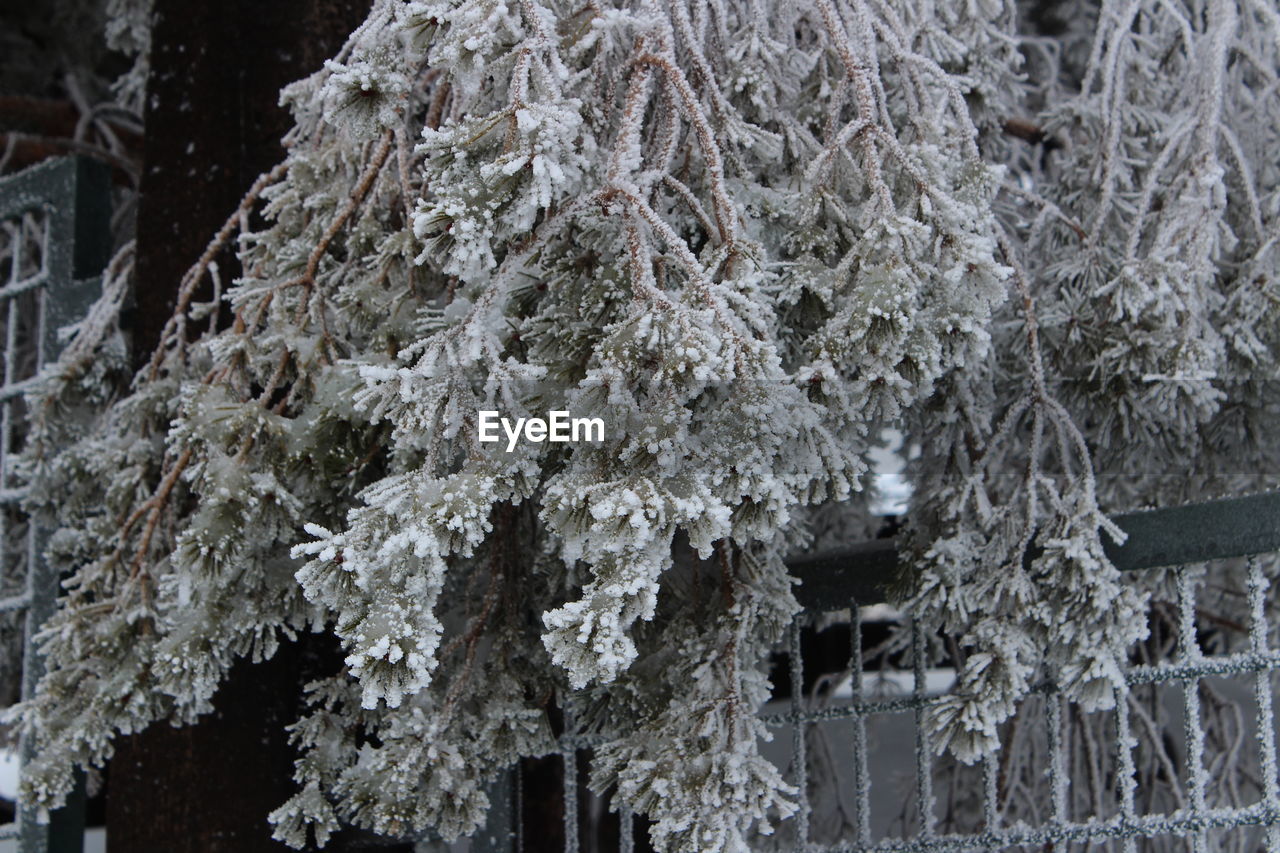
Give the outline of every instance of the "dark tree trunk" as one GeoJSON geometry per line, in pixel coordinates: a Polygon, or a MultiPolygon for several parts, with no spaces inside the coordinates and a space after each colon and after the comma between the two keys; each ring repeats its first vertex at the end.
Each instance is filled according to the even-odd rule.
{"type": "MultiPolygon", "coordinates": [[[[234,209],[257,176],[283,158],[279,140],[289,126],[288,112],[278,107],[279,88],[317,69],[367,13],[369,0],[294,0],[207,2],[156,0],[153,34],[152,75],[148,85],[143,174],[137,224],[136,306],[131,321],[137,363],[147,361],[173,308],[177,283],[234,209]]],[[[333,645],[313,636],[305,645],[286,646],[265,665],[237,664],[215,699],[216,711],[195,725],[179,729],[160,722],[139,735],[122,738],[110,767],[107,814],[111,853],[150,851],[169,853],[252,853],[287,849],[271,840],[266,815],[292,794],[292,752],[284,727],[298,718],[301,682],[337,665],[333,645]]],[[[236,275],[233,257],[219,259],[224,284],[236,275]]]]}
{"type": "Polygon", "coordinates": [[[169,853],[284,851],[288,848],[271,840],[267,814],[291,795],[291,754],[283,736],[285,727],[296,719],[295,681],[302,655],[297,645],[282,648],[272,660],[254,667],[240,661],[215,699],[216,710],[196,725],[178,728],[159,722],[141,734],[121,739],[110,767],[107,816],[109,851],[165,851],[169,853]]]}
{"type": "MultiPolygon", "coordinates": [[[[320,68],[365,16],[370,0],[293,0],[210,2],[155,0],[150,77],[147,92],[144,162],[139,205],[136,310],[134,337],[139,361],[146,361],[174,307],[177,282],[203,251],[258,176],[282,160],[280,139],[290,126],[289,113],[277,105],[280,88],[320,68]]],[[[235,262],[229,255],[220,260],[224,283],[232,277],[235,262]]]]}

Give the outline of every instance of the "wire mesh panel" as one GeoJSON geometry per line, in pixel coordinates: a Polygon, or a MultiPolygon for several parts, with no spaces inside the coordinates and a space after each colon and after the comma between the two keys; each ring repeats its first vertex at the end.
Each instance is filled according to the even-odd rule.
{"type": "MultiPolygon", "coordinates": [[[[793,623],[775,679],[790,683],[762,714],[777,736],[764,750],[802,793],[799,812],[753,846],[762,851],[794,850],[808,853],[989,850],[1212,851],[1280,851],[1280,783],[1276,760],[1275,673],[1280,667],[1280,626],[1269,621],[1280,599],[1280,494],[1270,493],[1119,517],[1130,540],[1110,554],[1128,581],[1149,594],[1149,637],[1133,648],[1113,710],[1086,712],[1045,681],[999,729],[999,750],[971,766],[935,749],[929,714],[952,690],[965,653],[955,638],[937,635],[878,601],[897,560],[892,542],[880,541],[796,565],[806,611],[793,623]],[[847,660],[829,673],[804,654],[819,641],[823,625],[847,638],[847,660]]],[[[622,817],[616,845],[582,836],[581,757],[593,743],[574,731],[571,704],[559,744],[563,782],[564,849],[569,852],[640,848],[629,814],[622,817]]]]}
{"type": "MultiPolygon", "coordinates": [[[[811,851],[910,851],[1040,849],[1243,851],[1280,849],[1272,675],[1280,665],[1275,628],[1267,621],[1276,561],[1270,556],[1184,567],[1130,580],[1152,587],[1151,637],[1137,649],[1113,711],[1084,713],[1047,683],[1001,729],[1001,749],[972,768],[934,753],[927,715],[947,691],[936,684],[954,663],[955,650],[929,654],[937,639],[914,627],[905,672],[867,659],[857,624],[862,609],[852,605],[854,625],[849,674],[831,690],[803,692],[802,664],[792,666],[792,709],[770,715],[771,724],[791,731],[794,747],[785,760],[806,799],[789,841],[791,849],[811,851]],[[908,731],[913,749],[903,749],[908,731]]],[[[802,661],[798,623],[789,648],[792,661],[802,661]]]]}
{"type": "MultiPolygon", "coordinates": [[[[15,462],[23,448],[28,429],[24,395],[32,387],[41,368],[58,353],[57,330],[81,316],[99,290],[99,280],[109,247],[109,191],[107,171],[98,164],[77,158],[46,163],[0,181],[0,638],[7,648],[21,648],[21,653],[0,659],[0,702],[6,705],[33,691],[43,669],[30,637],[52,613],[59,583],[39,559],[44,540],[23,509],[26,488],[15,462]]],[[[0,827],[0,838],[18,838],[23,853],[79,849],[83,823],[74,804],[46,825],[39,825],[32,814],[20,809],[16,823],[0,827]]],[[[22,743],[19,758],[25,760],[29,747],[22,743]]]]}
{"type": "MultiPolygon", "coordinates": [[[[46,248],[50,223],[46,211],[40,208],[24,211],[0,222],[0,310],[0,492],[0,634],[7,649],[20,644],[27,601],[27,570],[33,537],[20,503],[26,491],[16,482],[13,461],[25,443],[25,407],[22,393],[38,370],[41,310],[48,273],[46,248]]],[[[15,656],[0,658],[0,703],[11,704],[18,698],[22,671],[15,656]]]]}

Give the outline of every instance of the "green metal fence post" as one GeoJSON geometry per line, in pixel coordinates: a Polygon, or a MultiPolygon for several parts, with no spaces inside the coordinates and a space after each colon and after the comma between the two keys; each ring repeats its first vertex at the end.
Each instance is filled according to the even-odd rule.
{"type": "MultiPolygon", "coordinates": [[[[0,181],[0,219],[41,211],[47,220],[39,286],[35,361],[37,371],[58,356],[58,329],[80,318],[100,290],[101,277],[110,251],[110,173],[103,164],[80,157],[47,162],[0,181]]],[[[43,561],[45,535],[32,523],[28,530],[26,591],[18,605],[25,605],[22,698],[32,697],[44,668],[32,637],[55,610],[60,578],[43,561]]],[[[47,823],[40,823],[29,809],[19,807],[16,821],[20,853],[81,853],[83,848],[84,792],[82,779],[65,807],[54,812],[47,823]]],[[[30,379],[15,383],[5,381],[3,400],[5,405],[25,390],[30,379]]],[[[34,747],[24,738],[20,745],[20,762],[25,765],[34,747]]]]}

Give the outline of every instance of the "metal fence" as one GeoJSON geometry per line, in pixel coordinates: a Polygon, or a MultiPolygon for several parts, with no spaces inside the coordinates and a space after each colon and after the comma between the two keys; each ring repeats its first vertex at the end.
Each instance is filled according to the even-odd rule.
{"type": "MultiPolygon", "coordinates": [[[[43,536],[21,508],[27,490],[13,464],[26,439],[26,411],[23,397],[45,364],[58,356],[58,329],[79,319],[100,291],[100,278],[110,250],[109,173],[101,164],[79,157],[48,162],[0,180],[0,334],[3,339],[0,401],[0,630],[22,635],[20,687],[22,697],[30,696],[44,668],[30,636],[53,613],[59,580],[42,561],[43,536]]],[[[0,826],[0,838],[18,838],[21,853],[70,853],[82,847],[84,801],[82,792],[42,825],[29,810],[19,809],[14,822],[0,826]]],[[[25,742],[19,748],[20,763],[30,754],[25,742]]]]}
{"type": "MultiPolygon", "coordinates": [[[[939,640],[913,624],[896,663],[870,660],[864,647],[863,617],[882,601],[899,559],[892,539],[793,563],[805,612],[792,626],[781,668],[789,674],[790,698],[765,709],[765,722],[781,734],[771,755],[801,791],[801,811],[761,844],[763,850],[896,853],[977,850],[1280,850],[1280,781],[1277,776],[1273,675],[1280,667],[1279,627],[1267,620],[1275,605],[1270,583],[1280,546],[1280,492],[1117,517],[1129,537],[1125,546],[1108,548],[1114,564],[1152,592],[1152,635],[1124,674],[1129,686],[1111,711],[1084,714],[1050,683],[1042,683],[1001,731],[1001,749],[974,768],[935,754],[926,717],[947,693],[947,669],[939,669],[939,640]],[[822,679],[806,669],[801,632],[825,613],[848,610],[830,621],[848,626],[849,650],[845,668],[822,679]]],[[[573,732],[570,713],[560,744],[564,783],[563,844],[568,852],[636,849],[639,825],[623,814],[616,844],[581,837],[580,755],[592,742],[573,732]]],[[[483,849],[547,849],[517,827],[485,837],[483,849]]]]}

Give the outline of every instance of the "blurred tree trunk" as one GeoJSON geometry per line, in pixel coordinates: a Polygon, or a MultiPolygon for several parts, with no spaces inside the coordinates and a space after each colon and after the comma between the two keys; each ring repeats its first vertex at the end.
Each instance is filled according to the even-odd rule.
{"type": "MultiPolygon", "coordinates": [[[[368,11],[369,0],[289,0],[192,3],[182,0],[155,0],[151,78],[148,83],[143,173],[137,223],[136,307],[130,319],[137,365],[147,361],[173,308],[177,284],[259,174],[271,168],[284,154],[278,141],[291,124],[287,112],[278,106],[279,88],[315,70],[335,52],[368,11]]],[[[293,793],[291,748],[284,727],[298,718],[300,684],[336,666],[338,651],[327,638],[308,637],[301,643],[283,647],[273,660],[261,665],[237,664],[215,698],[215,712],[191,727],[176,728],[160,723],[137,735],[120,738],[109,771],[107,816],[110,853],[149,851],[169,853],[253,853],[288,849],[271,840],[266,815],[293,793]]],[[[238,274],[233,256],[218,259],[224,284],[238,274]]]]}
{"type": "MultiPolygon", "coordinates": [[[[150,79],[147,94],[143,173],[139,206],[135,341],[139,362],[146,360],[173,308],[177,283],[236,207],[257,176],[273,167],[284,156],[279,140],[292,124],[287,111],[277,105],[280,88],[316,70],[334,54],[368,11],[370,0],[289,0],[192,3],[181,0],[155,0],[150,79]]],[[[219,260],[224,283],[231,280],[235,261],[229,256],[219,260]]]]}

